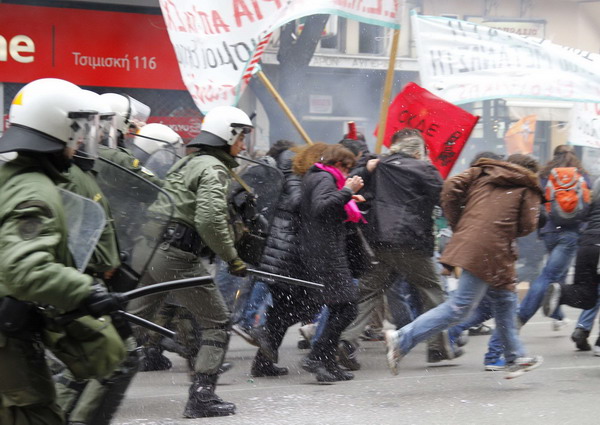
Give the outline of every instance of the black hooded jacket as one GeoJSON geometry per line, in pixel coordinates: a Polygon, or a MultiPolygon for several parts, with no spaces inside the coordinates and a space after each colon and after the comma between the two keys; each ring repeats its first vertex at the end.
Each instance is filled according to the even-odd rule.
{"type": "Polygon", "coordinates": [[[428,255],[433,255],[434,246],[433,223],[433,208],[439,204],[443,181],[437,169],[429,162],[413,158],[401,153],[382,157],[366,189],[372,199],[366,218],[368,222],[364,231],[365,235],[373,247],[395,247],[410,248],[428,255]]]}

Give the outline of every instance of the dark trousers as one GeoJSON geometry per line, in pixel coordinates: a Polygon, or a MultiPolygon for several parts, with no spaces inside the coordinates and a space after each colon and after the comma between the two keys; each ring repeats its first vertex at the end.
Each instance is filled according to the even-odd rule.
{"type": "MultiPolygon", "coordinates": [[[[286,332],[289,327],[297,323],[306,321],[310,322],[319,310],[321,306],[313,300],[313,296],[308,289],[296,287],[284,287],[277,285],[268,285],[272,296],[272,305],[267,309],[264,328],[270,345],[274,350],[278,350],[286,332]]],[[[257,354],[257,361],[265,362],[265,359],[260,350],[257,354]]]]}
{"type": "Polygon", "coordinates": [[[313,343],[313,347],[309,357],[310,359],[317,360],[327,363],[335,362],[336,355],[341,333],[356,318],[358,311],[356,303],[343,303],[341,304],[327,304],[329,311],[328,321],[320,337],[313,343]]]}
{"type": "Polygon", "coordinates": [[[596,245],[585,245],[578,248],[577,256],[575,262],[575,270],[574,283],[571,285],[563,285],[560,303],[586,310],[594,307],[598,299],[598,285],[600,281],[600,276],[598,273],[598,264],[600,253],[600,247],[596,245]]]}

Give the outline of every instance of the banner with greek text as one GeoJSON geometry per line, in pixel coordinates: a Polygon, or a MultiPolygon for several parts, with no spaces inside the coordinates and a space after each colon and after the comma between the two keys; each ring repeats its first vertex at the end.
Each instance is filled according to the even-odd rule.
{"type": "Polygon", "coordinates": [[[333,14],[377,25],[399,28],[399,11],[402,0],[159,0],[163,15],[178,61],[183,81],[199,109],[204,112],[221,105],[234,105],[245,86],[251,72],[257,64],[273,30],[289,22],[302,17],[317,14],[333,14]]]}
{"type": "Polygon", "coordinates": [[[499,98],[530,98],[584,102],[600,102],[600,55],[555,44],[547,40],[526,37],[470,22],[431,16],[420,16],[413,13],[412,20],[416,43],[421,80],[424,87],[446,100],[456,104],[499,98]]]}
{"type": "Polygon", "coordinates": [[[569,138],[569,143],[575,145],[600,148],[600,103],[578,103],[573,108],[571,112],[569,138]]]}

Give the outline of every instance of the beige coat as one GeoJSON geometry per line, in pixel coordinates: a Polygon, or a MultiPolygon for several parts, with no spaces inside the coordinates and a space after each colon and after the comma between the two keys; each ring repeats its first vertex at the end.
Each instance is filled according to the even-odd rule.
{"type": "Polygon", "coordinates": [[[440,261],[444,264],[465,269],[493,286],[513,290],[516,280],[514,264],[517,258],[516,238],[524,236],[535,230],[537,226],[542,192],[536,175],[523,167],[502,161],[484,159],[464,172],[447,180],[444,185],[441,202],[444,213],[453,231],[453,236],[444,251],[440,261]]]}

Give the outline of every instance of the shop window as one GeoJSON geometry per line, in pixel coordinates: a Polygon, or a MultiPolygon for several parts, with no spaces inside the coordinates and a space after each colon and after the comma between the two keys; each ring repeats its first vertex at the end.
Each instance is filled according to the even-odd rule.
{"type": "Polygon", "coordinates": [[[326,51],[343,52],[345,49],[345,44],[344,39],[346,32],[346,19],[331,14],[323,31],[321,39],[319,43],[318,50],[328,52],[326,51]]]}
{"type": "Polygon", "coordinates": [[[375,54],[379,55],[384,53],[384,42],[385,36],[384,27],[370,24],[360,23],[359,26],[359,53],[371,54],[375,54]]]}

